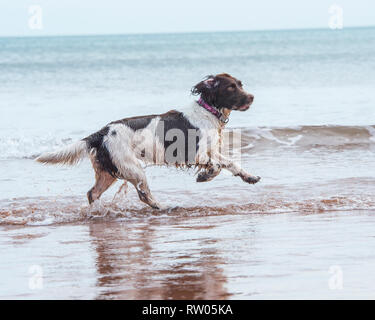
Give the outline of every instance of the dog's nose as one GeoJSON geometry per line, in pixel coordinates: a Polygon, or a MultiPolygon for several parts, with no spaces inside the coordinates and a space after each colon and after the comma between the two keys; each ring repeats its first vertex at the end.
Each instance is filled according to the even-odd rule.
{"type": "Polygon", "coordinates": [[[253,102],[254,98],[255,97],[251,94],[248,95],[250,102],[253,102]]]}

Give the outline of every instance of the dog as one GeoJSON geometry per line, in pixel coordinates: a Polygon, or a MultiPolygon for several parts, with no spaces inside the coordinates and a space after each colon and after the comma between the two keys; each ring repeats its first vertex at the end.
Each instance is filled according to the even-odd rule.
{"type": "Polygon", "coordinates": [[[253,95],[246,92],[243,88],[242,82],[227,73],[208,76],[191,89],[192,94],[199,97],[187,110],[183,111],[172,110],[163,114],[132,117],[112,122],[107,125],[97,132],[56,152],[51,152],[40,155],[35,161],[46,164],[64,164],[73,165],[79,162],[83,157],[89,157],[95,172],[96,183],[87,193],[87,197],[90,204],[99,199],[104,192],[118,179],[124,180],[124,184],[119,190],[129,182],[135,187],[140,200],[155,209],[163,208],[155,199],[151,193],[141,163],[157,165],[172,165],[178,167],[197,168],[197,182],[207,182],[218,176],[222,169],[226,169],[247,183],[254,184],[259,181],[260,177],[251,175],[245,171],[236,163],[221,154],[222,142],[222,133],[232,110],[244,111],[248,110],[254,99],[253,95]]]}

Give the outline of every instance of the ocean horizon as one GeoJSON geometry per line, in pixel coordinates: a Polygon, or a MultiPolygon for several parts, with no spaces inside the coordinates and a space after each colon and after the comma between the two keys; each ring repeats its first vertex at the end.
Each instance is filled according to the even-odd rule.
{"type": "MultiPolygon", "coordinates": [[[[69,33],[53,34],[38,34],[38,31],[35,31],[35,34],[21,35],[0,35],[0,38],[10,38],[47,37],[71,37],[78,36],[76,37],[89,36],[118,36],[125,35],[123,36],[134,35],[168,35],[191,34],[196,34],[219,33],[236,33],[259,32],[273,32],[296,31],[304,31],[325,30],[329,30],[327,27],[311,27],[307,28],[284,28],[254,29],[249,30],[243,29],[234,30],[196,31],[182,31],[172,32],[168,31],[162,32],[135,32],[103,33],[86,33],[78,34],[74,33],[68,34],[69,33]]],[[[346,27],[338,30],[334,29],[329,32],[339,32],[345,29],[362,29],[375,28],[375,25],[355,25],[346,27]]]]}

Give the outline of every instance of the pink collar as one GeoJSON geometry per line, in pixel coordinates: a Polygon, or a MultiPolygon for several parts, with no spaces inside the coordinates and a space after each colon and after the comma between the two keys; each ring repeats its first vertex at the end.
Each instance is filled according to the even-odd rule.
{"type": "Polygon", "coordinates": [[[196,102],[199,104],[199,105],[217,117],[221,122],[226,123],[230,120],[229,119],[224,117],[223,114],[214,107],[209,105],[201,98],[196,102]]]}

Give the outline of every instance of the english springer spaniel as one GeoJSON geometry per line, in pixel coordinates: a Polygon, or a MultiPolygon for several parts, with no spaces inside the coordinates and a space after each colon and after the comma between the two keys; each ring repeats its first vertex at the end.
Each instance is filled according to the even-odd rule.
{"type": "Polygon", "coordinates": [[[90,204],[96,200],[118,179],[124,179],[124,184],[120,189],[129,181],[137,190],[140,200],[157,210],[163,207],[154,199],[149,189],[145,173],[141,165],[141,161],[147,164],[193,167],[198,169],[197,183],[209,181],[216,177],[222,169],[228,170],[235,176],[239,176],[245,183],[256,184],[261,177],[251,175],[222,154],[222,132],[232,110],[247,111],[254,100],[254,96],[244,91],[241,81],[225,73],[215,76],[209,76],[192,88],[192,94],[199,96],[198,101],[194,101],[188,110],[183,112],[172,110],[163,114],[133,117],[112,122],[97,132],[58,151],[43,154],[36,159],[38,162],[55,164],[60,163],[72,165],[80,161],[83,157],[88,156],[95,171],[96,183],[87,193],[88,200],[90,204]]]}

